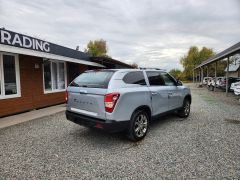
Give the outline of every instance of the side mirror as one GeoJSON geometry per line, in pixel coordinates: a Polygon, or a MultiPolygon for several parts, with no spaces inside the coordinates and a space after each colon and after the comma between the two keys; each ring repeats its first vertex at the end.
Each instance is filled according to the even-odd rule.
{"type": "Polygon", "coordinates": [[[177,86],[182,86],[184,84],[179,80],[177,80],[177,86]]]}

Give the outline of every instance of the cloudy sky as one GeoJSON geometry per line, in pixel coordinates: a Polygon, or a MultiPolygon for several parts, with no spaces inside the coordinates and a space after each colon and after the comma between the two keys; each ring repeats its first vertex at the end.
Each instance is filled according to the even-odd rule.
{"type": "Polygon", "coordinates": [[[55,43],[69,47],[74,48],[79,44],[81,51],[85,48],[88,41],[102,38],[107,41],[109,49],[109,55],[116,59],[129,63],[134,62],[143,67],[157,67],[169,70],[173,68],[182,68],[179,62],[180,57],[184,55],[190,46],[195,45],[199,47],[205,46],[213,49],[218,52],[240,41],[240,0],[136,0],[106,0],[104,1],[96,0],[5,0],[0,0],[0,26],[10,30],[36,37],[55,43]]]}

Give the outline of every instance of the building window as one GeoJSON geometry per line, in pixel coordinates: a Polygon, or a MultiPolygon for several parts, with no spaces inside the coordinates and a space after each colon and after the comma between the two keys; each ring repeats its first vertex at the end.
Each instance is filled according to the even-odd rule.
{"type": "Polygon", "coordinates": [[[66,73],[66,67],[64,62],[60,62],[52,60],[46,60],[48,61],[44,61],[43,67],[44,83],[44,91],[45,93],[54,92],[64,91],[66,88],[66,76],[65,71],[66,73]]]}
{"type": "Polygon", "coordinates": [[[5,53],[0,53],[0,99],[5,99],[9,98],[20,97],[20,82],[19,67],[18,56],[13,54],[5,53]]]}

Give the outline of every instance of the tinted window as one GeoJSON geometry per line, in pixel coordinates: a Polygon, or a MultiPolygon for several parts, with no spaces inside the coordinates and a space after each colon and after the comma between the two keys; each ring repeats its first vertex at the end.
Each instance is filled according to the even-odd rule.
{"type": "Polygon", "coordinates": [[[128,84],[133,84],[146,85],[146,82],[144,77],[143,72],[139,71],[137,72],[130,72],[125,75],[123,79],[124,82],[128,84]]]}
{"type": "Polygon", "coordinates": [[[99,88],[107,88],[108,86],[108,84],[114,72],[115,71],[100,71],[90,70],[92,71],[87,71],[78,76],[70,85],[71,86],[82,87],[99,88]]]}
{"type": "Polygon", "coordinates": [[[3,55],[3,64],[4,74],[5,90],[5,95],[17,94],[17,86],[16,79],[15,62],[15,57],[10,55],[3,55]]]}
{"type": "Polygon", "coordinates": [[[174,79],[167,73],[161,73],[162,76],[164,80],[166,86],[172,86],[176,85],[176,83],[174,79]]]}
{"type": "Polygon", "coordinates": [[[44,65],[44,80],[45,90],[52,90],[52,86],[51,75],[51,62],[45,62],[44,65]]]}
{"type": "Polygon", "coordinates": [[[165,85],[164,81],[162,77],[159,72],[147,72],[147,77],[148,75],[149,82],[151,86],[161,86],[165,85]]]}

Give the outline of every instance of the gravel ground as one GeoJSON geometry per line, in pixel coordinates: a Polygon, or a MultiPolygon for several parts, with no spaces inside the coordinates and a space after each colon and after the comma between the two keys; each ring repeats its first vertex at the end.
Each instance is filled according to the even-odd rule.
{"type": "Polygon", "coordinates": [[[192,111],[190,117],[183,121],[179,121],[179,118],[173,115],[169,115],[151,123],[151,128],[148,134],[144,140],[138,143],[133,143],[126,140],[124,136],[120,134],[109,134],[88,129],[77,125],[70,122],[65,119],[64,113],[59,113],[54,115],[9,127],[0,130],[0,179],[93,179],[190,179],[194,178],[199,179],[240,179],[240,113],[238,104],[227,103],[223,100],[218,99],[203,88],[193,88],[192,92],[193,96],[192,111]]]}

